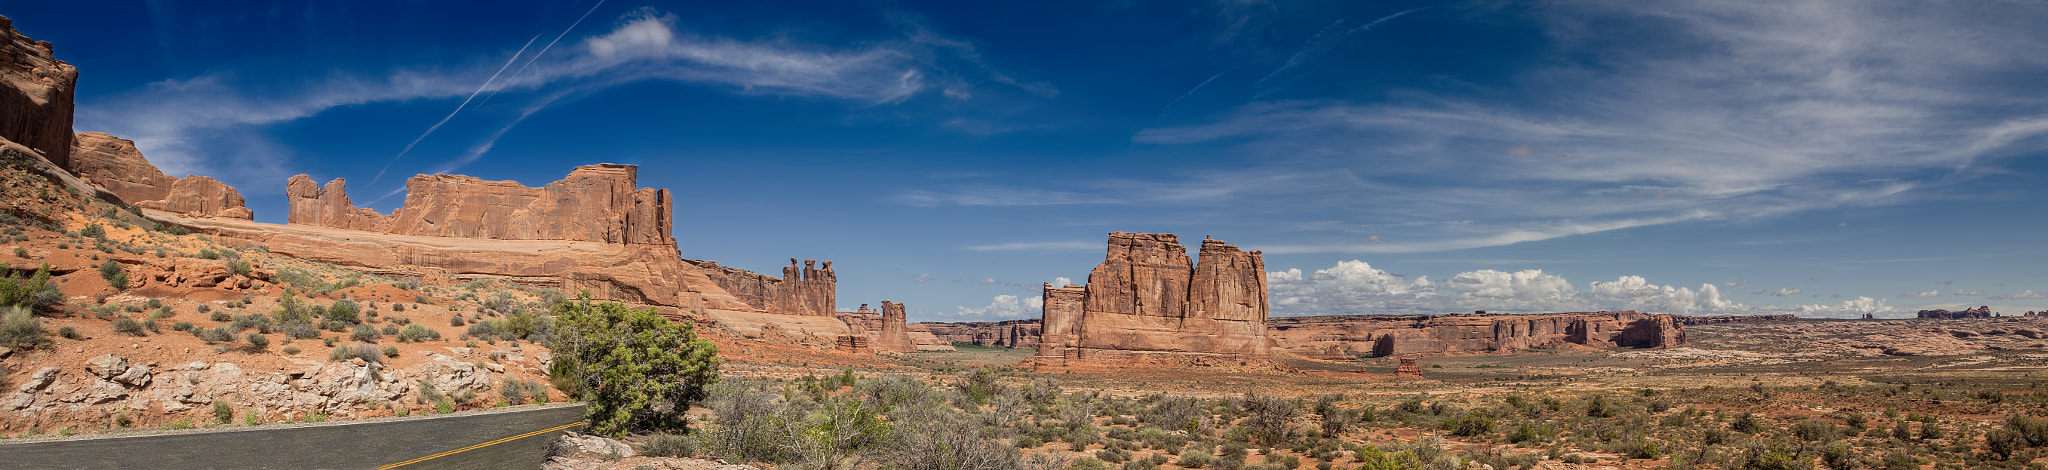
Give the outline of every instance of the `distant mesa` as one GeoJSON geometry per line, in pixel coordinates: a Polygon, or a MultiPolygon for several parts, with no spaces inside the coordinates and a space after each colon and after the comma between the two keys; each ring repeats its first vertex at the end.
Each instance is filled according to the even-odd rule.
{"type": "Polygon", "coordinates": [[[673,199],[666,189],[635,189],[637,166],[616,164],[599,164],[576,167],[563,179],[535,189],[512,181],[489,181],[462,175],[418,175],[408,179],[404,205],[389,216],[354,206],[346,193],[346,181],[334,178],[324,186],[315,186],[308,175],[297,175],[286,181],[290,212],[287,223],[405,235],[504,240],[550,240],[583,241],[633,245],[673,245],[672,222],[673,199]]]}
{"type": "Polygon", "coordinates": [[[1105,260],[1091,271],[1086,285],[1045,286],[1041,338],[1034,361],[1038,367],[1160,365],[1236,365],[1269,362],[1266,321],[1269,311],[1264,267],[1260,252],[1244,252],[1219,240],[1205,239],[1200,249],[1199,265],[1191,261],[1176,235],[1116,232],[1109,235],[1105,260]]]}
{"type": "Polygon", "coordinates": [[[1993,318],[1993,314],[1990,310],[1988,306],[1981,306],[1975,309],[1967,309],[1960,311],[1952,311],[1941,309],[1921,310],[1917,312],[1917,318],[1922,319],[1972,319],[1993,318]]]}
{"type": "Polygon", "coordinates": [[[821,269],[816,260],[804,260],[799,268],[797,258],[789,258],[790,264],[784,267],[780,278],[724,266],[714,261],[684,259],[683,261],[699,269],[715,284],[751,309],[773,314],[818,316],[833,316],[836,312],[836,274],[830,260],[824,261],[821,269]]]}

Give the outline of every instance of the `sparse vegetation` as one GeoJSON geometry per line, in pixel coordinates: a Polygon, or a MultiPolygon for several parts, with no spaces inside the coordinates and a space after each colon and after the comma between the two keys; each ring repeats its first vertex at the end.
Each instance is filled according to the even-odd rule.
{"type": "Polygon", "coordinates": [[[696,337],[692,324],[670,322],[649,309],[632,309],[614,302],[593,302],[586,296],[581,301],[556,304],[553,314],[560,319],[559,332],[551,346],[555,358],[549,370],[551,376],[575,378],[573,389],[564,390],[589,401],[588,417],[593,434],[617,436],[629,431],[683,429],[683,413],[694,403],[705,399],[707,387],[718,381],[718,347],[696,337]]]}

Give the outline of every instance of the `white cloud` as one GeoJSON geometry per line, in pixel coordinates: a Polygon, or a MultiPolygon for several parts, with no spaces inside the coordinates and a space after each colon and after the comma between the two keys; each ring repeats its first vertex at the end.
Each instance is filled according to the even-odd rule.
{"type": "Polygon", "coordinates": [[[977,308],[958,306],[953,316],[963,320],[992,320],[1030,318],[1042,316],[1043,296],[1037,296],[1023,298],[1013,295],[996,295],[992,299],[989,305],[977,308]]]}
{"type": "Polygon", "coordinates": [[[921,273],[913,276],[913,281],[917,283],[928,283],[931,279],[931,275],[928,273],[921,273]]]}
{"type": "Polygon", "coordinates": [[[2048,148],[2048,102],[2019,78],[2048,73],[2048,60],[2026,51],[2048,48],[2048,11],[2019,3],[1994,3],[1966,9],[1911,3],[1740,1],[1674,3],[1594,0],[1550,5],[1532,13],[1553,48],[1500,93],[1448,96],[1417,89],[1394,90],[1372,101],[1306,100],[1250,102],[1207,123],[1142,130],[1131,137],[1138,145],[1223,147],[1278,165],[1360,174],[1361,185],[1325,198],[1359,203],[1361,218],[1447,218],[1482,221],[1485,231],[1396,234],[1388,239],[1436,241],[1406,244],[1343,243],[1265,248],[1270,252],[1419,252],[1490,246],[1661,224],[1763,218],[1836,207],[1895,204],[1999,170],[1992,163],[2048,148]]]}
{"type": "Polygon", "coordinates": [[[1803,290],[1799,288],[1782,288],[1769,295],[1783,297],[1799,295],[1803,293],[1803,290]]]}
{"type": "MultiPolygon", "coordinates": [[[[244,71],[214,70],[192,78],[162,81],[112,98],[81,103],[77,111],[79,131],[102,131],[133,140],[148,158],[168,174],[206,174],[237,179],[261,180],[286,176],[291,151],[272,142],[261,127],[310,117],[338,107],[428,99],[459,99],[479,92],[479,83],[492,94],[542,91],[519,114],[483,117],[463,112],[463,119],[493,118],[514,123],[561,97],[563,90],[589,91],[641,80],[669,80],[721,87],[739,94],[822,97],[876,106],[899,102],[935,87],[928,78],[934,74],[946,74],[947,86],[964,90],[978,79],[1038,88],[987,66],[977,54],[968,69],[958,70],[962,41],[944,39],[926,28],[843,47],[811,44],[785,37],[751,39],[706,35],[676,24],[676,17],[644,8],[622,16],[611,30],[576,41],[562,53],[538,57],[511,75],[489,80],[502,72],[512,49],[454,64],[430,64],[378,73],[339,73],[315,77],[268,77],[244,71]]],[[[438,156],[441,168],[457,167],[486,153],[502,131],[469,147],[467,154],[438,156]]],[[[268,190],[274,184],[244,185],[243,192],[268,190]]]]}
{"type": "Polygon", "coordinates": [[[1985,291],[1981,290],[1975,290],[1957,289],[1953,295],[1960,296],[1981,296],[1985,294],[1985,291]]]}
{"type": "Polygon", "coordinates": [[[1050,283],[1055,287],[1061,287],[1073,284],[1073,282],[1070,278],[1066,277],[1057,277],[1050,283]]]}
{"type": "Polygon", "coordinates": [[[1720,285],[1723,287],[1737,287],[1749,284],[1751,281],[1743,280],[1737,280],[1733,281],[1724,282],[1720,285]]]}
{"type": "Polygon", "coordinates": [[[1915,294],[1903,294],[1898,297],[1905,298],[1912,298],[1916,299],[1921,298],[1931,298],[1939,295],[1939,291],[1928,291],[1915,294]]]}
{"type": "Polygon", "coordinates": [[[1996,300],[2033,300],[2048,299],[2048,294],[2043,293],[2030,290],[2027,290],[2017,294],[1994,296],[1989,298],[1996,300]]]}
{"type": "Polygon", "coordinates": [[[984,285],[990,285],[999,284],[1000,282],[999,280],[992,278],[987,278],[979,282],[979,284],[984,285]]]}
{"type": "Polygon", "coordinates": [[[1422,276],[1412,278],[1377,269],[1362,261],[1352,260],[1310,273],[1297,269],[1268,272],[1269,298],[1274,315],[1446,313],[1482,310],[1526,313],[1619,310],[1697,315],[1790,313],[1811,316],[1830,316],[1853,310],[1858,317],[1864,311],[1890,312],[1882,300],[1863,298],[1836,306],[1803,305],[1781,306],[1752,306],[1723,298],[1716,284],[1701,284],[1697,289],[1652,283],[1640,276],[1621,276],[1612,281],[1593,281],[1582,291],[1566,278],[1539,270],[1505,271],[1481,270],[1460,273],[1444,281],[1433,282],[1422,276]]]}
{"type": "Polygon", "coordinates": [[[1900,310],[1886,304],[1886,299],[1875,299],[1860,295],[1858,298],[1844,301],[1836,305],[1819,305],[1815,304],[1797,305],[1788,308],[1776,309],[1772,313],[1789,313],[1804,317],[1829,318],[1860,318],[1867,313],[1881,317],[1900,310]]]}

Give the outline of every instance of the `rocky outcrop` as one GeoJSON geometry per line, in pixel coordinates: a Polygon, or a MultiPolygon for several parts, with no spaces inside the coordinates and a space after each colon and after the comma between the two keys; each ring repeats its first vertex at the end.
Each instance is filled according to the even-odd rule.
{"type": "Polygon", "coordinates": [[[940,340],[951,343],[966,343],[988,347],[1025,348],[1037,348],[1041,337],[1042,319],[1023,319],[997,322],[922,322],[918,324],[928,330],[940,340]]]}
{"type": "Polygon", "coordinates": [[[824,261],[821,269],[816,260],[804,260],[800,268],[797,258],[790,258],[790,264],[783,268],[780,278],[720,265],[716,261],[702,260],[683,260],[701,271],[722,289],[755,310],[769,313],[790,315],[831,316],[836,315],[836,273],[832,267],[832,261],[824,261]]]}
{"type": "Polygon", "coordinates": [[[232,187],[206,176],[188,176],[177,180],[172,185],[168,194],[163,200],[143,201],[136,204],[141,207],[199,217],[217,217],[253,220],[253,212],[245,207],[245,199],[232,187]]]}
{"type": "Polygon", "coordinates": [[[235,189],[210,177],[192,176],[173,178],[164,174],[141,154],[132,141],[102,133],[93,132],[76,134],[69,171],[89,183],[104,189],[124,202],[146,208],[197,217],[217,217],[253,219],[253,212],[246,208],[244,199],[235,189]]]}
{"type": "Polygon", "coordinates": [[[1967,309],[1960,311],[1951,311],[1943,309],[1921,310],[1917,312],[1917,318],[1922,319],[1969,319],[1992,318],[1993,314],[1986,305],[1975,309],[1967,309]]]}
{"type": "Polygon", "coordinates": [[[882,320],[879,331],[874,334],[876,348],[882,351],[905,352],[911,352],[916,350],[916,344],[912,341],[906,322],[906,312],[903,304],[884,300],[882,304],[881,314],[882,320]]]}
{"type": "Polygon", "coordinates": [[[311,177],[299,174],[287,181],[287,194],[290,199],[288,223],[418,236],[505,240],[549,240],[582,241],[632,245],[675,245],[671,233],[673,200],[666,189],[635,189],[638,168],[632,165],[600,164],[577,167],[566,178],[535,189],[512,181],[487,181],[462,175],[420,175],[408,179],[405,205],[387,216],[353,206],[346,193],[344,180],[334,179],[324,187],[313,187],[311,177]]]}
{"type": "Polygon", "coordinates": [[[324,187],[314,183],[310,176],[302,174],[288,178],[286,192],[288,200],[287,224],[308,225],[375,232],[386,232],[389,226],[388,218],[371,209],[354,207],[346,192],[346,180],[339,178],[329,181],[324,187]]]}
{"type": "Polygon", "coordinates": [[[1363,356],[1425,355],[1430,356],[1498,353],[1575,344],[1594,347],[1669,348],[1686,344],[1686,335],[1675,315],[1623,311],[1603,312],[1535,314],[1368,315],[1285,317],[1269,319],[1269,335],[1275,348],[1299,356],[1326,359],[1351,359],[1363,356]]]}
{"type": "Polygon", "coordinates": [[[73,135],[71,129],[74,111],[74,93],[78,72],[74,66],[54,58],[50,42],[33,40],[13,28],[9,19],[0,15],[0,138],[18,143],[42,154],[46,160],[64,169],[70,166],[73,135]]]}
{"type": "Polygon", "coordinates": [[[98,132],[76,134],[70,154],[70,162],[66,168],[75,175],[112,193],[123,201],[133,204],[143,201],[165,200],[170,194],[172,185],[178,180],[163,173],[140,153],[133,141],[98,132]]]}
{"type": "Polygon", "coordinates": [[[1267,360],[1266,322],[1268,310],[1263,262],[1259,252],[1246,252],[1217,240],[1204,239],[1198,264],[1192,262],[1174,234],[1110,233],[1105,261],[1091,271],[1086,286],[1044,287],[1043,337],[1034,360],[1041,368],[1087,364],[1110,365],[1157,364],[1161,365],[1230,364],[1267,360]]]}

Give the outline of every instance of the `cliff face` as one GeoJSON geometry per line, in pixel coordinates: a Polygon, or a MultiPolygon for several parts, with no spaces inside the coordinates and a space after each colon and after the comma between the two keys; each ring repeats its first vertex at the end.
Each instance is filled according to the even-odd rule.
{"type": "Polygon", "coordinates": [[[960,323],[938,322],[924,322],[917,324],[930,332],[941,341],[949,343],[969,343],[979,346],[1015,348],[1038,348],[1042,334],[1042,319],[1023,319],[997,322],[964,322],[960,323]]]}
{"type": "Polygon", "coordinates": [[[1456,355],[1506,352],[1574,344],[1596,347],[1669,348],[1685,344],[1686,338],[1674,315],[1623,311],[1545,314],[1441,315],[1373,315],[1282,317],[1269,320],[1274,347],[1296,355],[1328,359],[1348,359],[1363,355],[1456,355]]]}
{"type": "Polygon", "coordinates": [[[1196,364],[1265,361],[1267,357],[1266,330],[1267,307],[1263,263],[1259,252],[1244,252],[1217,240],[1205,240],[1198,265],[1192,262],[1174,234],[1111,233],[1105,260],[1092,271],[1085,287],[1045,287],[1044,325],[1036,361],[1040,366],[1060,366],[1079,363],[1110,364],[1154,363],[1167,364],[1196,364]]]}
{"type": "Polygon", "coordinates": [[[1967,319],[1990,318],[1994,316],[1987,306],[1980,306],[1979,308],[1973,309],[1967,309],[1960,311],[1951,311],[1943,309],[1921,310],[1917,312],[1917,318],[1924,319],[1967,319]]]}
{"type": "Polygon", "coordinates": [[[254,213],[245,207],[245,200],[235,189],[210,177],[192,176],[173,178],[164,174],[144,157],[132,141],[101,133],[78,133],[74,139],[68,171],[89,183],[104,189],[124,202],[146,208],[196,217],[220,217],[250,220],[254,213]]]}
{"type": "Polygon", "coordinates": [[[886,301],[882,302],[880,331],[876,334],[874,344],[877,349],[882,351],[913,352],[917,350],[916,345],[912,340],[906,324],[906,312],[903,304],[886,301]]]}
{"type": "Polygon", "coordinates": [[[836,315],[836,273],[828,259],[820,269],[815,260],[805,260],[800,268],[796,258],[790,258],[790,265],[783,268],[782,277],[778,278],[740,269],[722,266],[714,261],[702,260],[683,260],[700,270],[715,284],[748,306],[764,312],[791,315],[832,316],[836,315]]]}
{"type": "Polygon", "coordinates": [[[176,179],[166,175],[145,159],[133,141],[98,132],[76,134],[67,169],[77,176],[112,193],[123,201],[132,204],[144,201],[163,200],[167,198],[176,179]]]}
{"type": "Polygon", "coordinates": [[[0,139],[9,140],[42,153],[45,158],[59,168],[70,168],[73,135],[71,129],[74,111],[74,93],[78,70],[66,62],[55,60],[50,42],[30,39],[13,28],[9,19],[0,15],[0,139]]]}
{"type": "Polygon", "coordinates": [[[307,175],[294,176],[286,183],[290,206],[289,223],[417,236],[509,240],[562,240],[634,245],[675,245],[671,233],[673,200],[666,189],[635,189],[637,167],[631,165],[601,164],[578,167],[562,180],[535,189],[509,181],[488,181],[461,175],[419,175],[408,180],[405,205],[388,216],[353,206],[346,193],[344,180],[336,179],[318,188],[307,175]]]}

